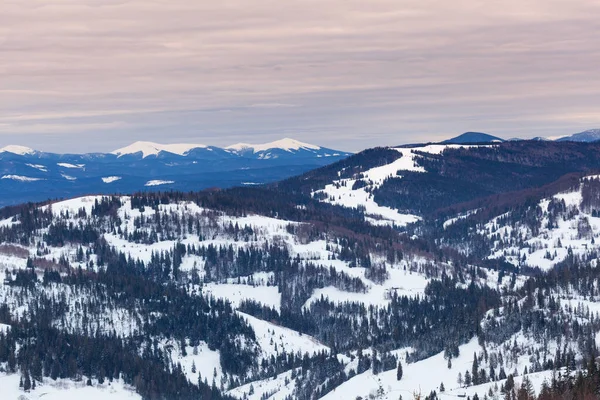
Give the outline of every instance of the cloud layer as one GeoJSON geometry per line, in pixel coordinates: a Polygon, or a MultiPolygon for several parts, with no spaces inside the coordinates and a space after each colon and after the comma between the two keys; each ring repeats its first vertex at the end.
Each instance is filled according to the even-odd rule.
{"type": "Polygon", "coordinates": [[[600,126],[600,42],[600,1],[515,0],[497,1],[389,0],[288,0],[284,1],[126,0],[4,0],[0,17],[0,142],[25,144],[44,150],[109,150],[139,139],[167,142],[190,141],[223,145],[238,141],[262,141],[287,136],[353,151],[375,145],[440,139],[469,130],[480,130],[506,137],[525,137],[558,135],[600,126]]]}

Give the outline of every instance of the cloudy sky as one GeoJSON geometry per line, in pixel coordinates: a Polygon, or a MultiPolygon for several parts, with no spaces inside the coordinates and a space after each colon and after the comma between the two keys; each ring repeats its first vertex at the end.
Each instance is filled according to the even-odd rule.
{"type": "Polygon", "coordinates": [[[166,143],[183,142],[225,145],[240,141],[261,142],[288,137],[345,150],[446,138],[472,129],[506,137],[558,136],[600,126],[600,1],[592,0],[301,0],[135,0],[2,0],[0,19],[0,145],[20,144],[48,151],[108,151],[139,139],[166,143]]]}

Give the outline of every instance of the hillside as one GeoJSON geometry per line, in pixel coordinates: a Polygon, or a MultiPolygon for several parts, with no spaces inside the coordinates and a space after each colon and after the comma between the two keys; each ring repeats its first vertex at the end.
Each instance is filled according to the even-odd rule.
{"type": "Polygon", "coordinates": [[[591,172],[596,162],[596,144],[508,142],[489,145],[429,145],[416,148],[381,148],[369,150],[276,185],[198,192],[141,193],[128,196],[88,196],[47,204],[27,204],[0,210],[0,300],[0,384],[12,397],[22,394],[31,399],[60,395],[64,387],[104,398],[323,399],[398,399],[419,392],[431,399],[471,396],[494,398],[527,387],[538,394],[552,384],[553,377],[585,369],[596,356],[600,337],[598,247],[600,231],[600,178],[591,172]],[[420,204],[436,190],[441,198],[423,212],[418,208],[404,210],[378,203],[377,192],[410,176],[426,190],[407,190],[402,194],[405,204],[420,204]],[[434,183],[453,178],[453,186],[434,183]],[[465,193],[453,194],[458,181],[465,193]],[[475,176],[458,173],[465,166],[475,176]]]}
{"type": "Polygon", "coordinates": [[[437,144],[369,150],[355,155],[345,160],[281,182],[278,187],[311,195],[318,200],[350,207],[363,207],[372,218],[402,225],[409,219],[422,218],[456,205],[501,194],[549,184],[570,173],[585,173],[600,169],[600,145],[594,143],[518,141],[493,144],[465,145],[449,144],[437,144]]]}

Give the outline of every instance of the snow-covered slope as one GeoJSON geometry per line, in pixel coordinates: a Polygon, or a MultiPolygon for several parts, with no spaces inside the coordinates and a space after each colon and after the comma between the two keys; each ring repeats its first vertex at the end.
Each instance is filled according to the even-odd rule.
{"type": "Polygon", "coordinates": [[[498,216],[479,228],[478,233],[491,240],[489,258],[501,258],[516,266],[536,267],[548,271],[571,254],[582,256],[595,254],[600,247],[600,218],[595,205],[597,193],[592,187],[597,187],[598,176],[589,176],[581,179],[581,183],[572,190],[560,193],[540,201],[535,208],[529,208],[528,214],[533,220],[512,212],[498,216]]]}
{"type": "MultiPolygon", "coordinates": [[[[163,196],[86,196],[23,210],[0,221],[0,234],[5,239],[0,252],[0,302],[10,316],[24,318],[44,302],[53,303],[60,314],[46,320],[56,331],[79,335],[83,332],[132,339],[134,354],[152,354],[195,386],[200,381],[240,399],[307,399],[314,397],[330,399],[397,399],[420,391],[424,396],[435,390],[440,398],[497,394],[508,375],[517,371],[517,386],[526,370],[536,392],[551,373],[551,362],[557,353],[568,354],[570,365],[584,362],[583,331],[600,339],[596,320],[600,311],[595,294],[583,294],[573,288],[532,289],[530,296],[525,290],[527,277],[502,274],[441,248],[427,252],[425,238],[406,238],[394,230],[356,222],[353,218],[330,229],[332,208],[315,202],[306,219],[293,220],[303,208],[295,205],[262,213],[243,207],[246,201],[256,205],[254,198],[224,200],[209,206],[211,196],[186,198],[163,196]],[[185,328],[203,315],[228,315],[243,321],[229,333],[216,324],[185,332],[185,328]],[[53,269],[65,280],[26,285],[17,281],[32,272],[44,277],[53,269]],[[418,331],[419,338],[434,332],[430,339],[443,342],[443,346],[417,340],[405,344],[403,333],[394,338],[394,330],[418,331]],[[141,287],[124,285],[117,279],[116,294],[103,291],[116,277],[127,276],[131,267],[141,287]],[[232,340],[218,345],[197,333],[204,329],[219,337],[232,334],[232,340]],[[201,309],[169,307],[171,299],[189,307],[191,300],[210,300],[201,309]],[[479,365],[477,382],[461,382],[476,361],[479,365]],[[165,287],[168,294],[147,302],[146,295],[165,287]],[[547,327],[566,329],[577,328],[559,339],[547,327]],[[104,284],[77,283],[99,276],[105,278],[104,284]],[[454,311],[459,323],[439,318],[454,311]],[[246,370],[235,370],[240,359],[251,364],[246,370]],[[403,366],[403,379],[397,380],[396,361],[403,366]],[[464,317],[475,309],[482,309],[473,321],[464,317]],[[166,309],[144,309],[165,300],[166,309]],[[249,351],[244,357],[236,358],[233,349],[249,351]],[[462,328],[463,335],[451,336],[462,328]]],[[[541,201],[542,223],[554,228],[556,219],[594,218],[595,203],[585,203],[596,177],[585,177],[578,188],[541,201]],[[551,217],[553,207],[561,212],[551,217]]],[[[75,382],[45,380],[33,392],[24,393],[18,389],[18,373],[0,379],[10,386],[10,392],[34,399],[61,395],[54,388],[62,383],[85,396],[137,396],[116,380],[110,386],[92,379],[92,387],[82,388],[75,382]]],[[[438,144],[414,152],[410,149],[395,149],[402,156],[390,164],[364,171],[363,176],[374,188],[396,171],[424,173],[417,157],[440,153],[446,147],[438,144]]],[[[506,217],[481,224],[481,236],[491,229],[493,238],[516,237],[497,230],[505,228],[506,217]]],[[[448,231],[483,211],[464,214],[444,226],[448,231]]],[[[0,333],[19,329],[19,324],[2,324],[0,333]]],[[[575,253],[577,241],[563,236],[575,253]]],[[[589,229],[578,228],[590,242],[589,229]]],[[[552,232],[539,231],[553,241],[552,232]]],[[[526,242],[524,229],[518,240],[526,242]]]]}
{"type": "Polygon", "coordinates": [[[55,381],[48,378],[44,380],[43,384],[39,384],[35,389],[26,392],[19,388],[19,375],[15,374],[7,375],[0,374],[0,388],[3,400],[78,400],[82,399],[91,400],[142,400],[141,396],[137,394],[133,388],[118,381],[100,384],[96,381],[92,382],[92,386],[87,386],[85,380],[78,382],[62,379],[55,381]]]}
{"type": "Polygon", "coordinates": [[[327,158],[345,156],[351,155],[348,153],[326,148],[311,144],[305,143],[289,138],[285,138],[277,141],[261,144],[257,144],[239,143],[226,147],[225,150],[231,153],[246,157],[261,159],[285,159],[291,156],[300,157],[308,157],[327,158]]]}
{"type": "Polygon", "coordinates": [[[594,142],[600,140],[600,129],[591,129],[585,131],[574,134],[557,139],[557,141],[564,141],[585,142],[594,142]]]}
{"type": "Polygon", "coordinates": [[[127,146],[110,152],[120,157],[125,155],[141,153],[143,158],[150,156],[156,156],[162,151],[180,155],[184,155],[193,149],[201,148],[205,148],[208,146],[201,144],[161,144],[143,141],[139,141],[127,146]]]}
{"type": "Polygon", "coordinates": [[[283,139],[263,144],[257,144],[239,143],[232,145],[226,147],[226,149],[232,150],[237,152],[247,150],[251,150],[255,153],[263,151],[277,149],[286,151],[290,152],[294,150],[298,150],[302,149],[307,150],[318,150],[322,147],[314,145],[305,143],[293,139],[287,138],[283,139]]]}
{"type": "Polygon", "coordinates": [[[31,155],[35,153],[36,151],[30,148],[24,146],[16,145],[9,145],[2,148],[0,148],[0,153],[5,153],[3,152],[19,155],[31,155]]]}
{"type": "MultiPolygon", "coordinates": [[[[446,144],[438,144],[409,148],[393,148],[402,155],[396,160],[388,164],[367,170],[354,177],[336,180],[329,184],[323,189],[316,190],[311,194],[327,202],[352,208],[363,208],[370,221],[375,224],[403,226],[420,221],[420,216],[404,212],[385,206],[380,205],[375,201],[373,191],[380,187],[387,179],[401,177],[403,171],[418,172],[423,173],[428,172],[417,163],[422,153],[439,154],[447,149],[464,148],[474,147],[470,145],[446,144]]],[[[341,175],[342,171],[337,174],[341,175]]]]}

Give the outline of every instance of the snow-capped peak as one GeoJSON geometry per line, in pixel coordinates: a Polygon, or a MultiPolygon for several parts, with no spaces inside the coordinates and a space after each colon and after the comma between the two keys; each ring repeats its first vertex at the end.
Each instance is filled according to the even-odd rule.
{"type": "Polygon", "coordinates": [[[34,154],[36,151],[32,149],[24,146],[14,145],[9,145],[0,149],[0,153],[6,152],[15,154],[20,155],[25,155],[34,154]]]}
{"type": "Polygon", "coordinates": [[[141,152],[144,158],[153,155],[157,155],[162,151],[180,155],[184,155],[193,149],[200,148],[205,148],[208,146],[201,144],[161,144],[143,141],[138,141],[130,145],[111,152],[119,157],[124,155],[133,154],[141,152]]]}
{"type": "Polygon", "coordinates": [[[557,141],[564,141],[585,142],[594,142],[600,140],[600,129],[589,129],[589,130],[558,138],[557,141]]]}
{"type": "Polygon", "coordinates": [[[310,150],[320,150],[321,147],[314,145],[305,143],[289,138],[285,138],[279,140],[268,143],[261,144],[257,144],[239,143],[226,147],[226,149],[236,151],[251,150],[255,153],[268,150],[279,149],[287,151],[291,151],[303,149],[310,150]]]}

